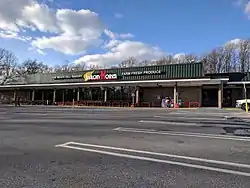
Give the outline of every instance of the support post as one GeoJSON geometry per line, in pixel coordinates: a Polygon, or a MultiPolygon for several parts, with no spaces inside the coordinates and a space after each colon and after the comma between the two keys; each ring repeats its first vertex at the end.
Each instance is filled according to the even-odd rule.
{"type": "Polygon", "coordinates": [[[244,88],[245,102],[245,106],[246,110],[245,108],[247,114],[248,112],[248,104],[247,95],[247,91],[245,83],[244,84],[244,88]]]}
{"type": "Polygon", "coordinates": [[[33,89],[32,92],[32,105],[34,105],[35,97],[35,89],[33,89]]]}
{"type": "Polygon", "coordinates": [[[62,95],[62,102],[64,106],[65,103],[65,90],[63,88],[62,95]]]}
{"type": "Polygon", "coordinates": [[[136,97],[135,102],[137,104],[139,104],[139,100],[140,98],[139,93],[140,95],[139,91],[140,93],[140,88],[138,86],[136,89],[136,94],[135,92],[136,97]]]}
{"type": "Polygon", "coordinates": [[[55,105],[56,99],[56,89],[54,89],[53,92],[53,105],[55,105]]]}
{"type": "Polygon", "coordinates": [[[90,86],[89,91],[90,100],[93,100],[92,92],[92,88],[90,86]]]}
{"type": "Polygon", "coordinates": [[[42,101],[44,101],[44,91],[42,91],[42,101]]]}
{"type": "Polygon", "coordinates": [[[175,109],[177,102],[178,104],[177,97],[177,83],[175,83],[174,90],[174,107],[175,109]]]}
{"type": "Polygon", "coordinates": [[[17,91],[15,89],[13,95],[14,100],[16,100],[17,96],[17,91]]]}
{"type": "Polygon", "coordinates": [[[44,91],[42,91],[42,103],[44,106],[44,91]]]}
{"type": "Polygon", "coordinates": [[[245,88],[243,83],[242,90],[242,94],[241,98],[245,98],[245,88]]]}
{"type": "Polygon", "coordinates": [[[218,108],[222,108],[223,106],[223,82],[221,82],[220,86],[219,84],[218,93],[218,108]]]}
{"type": "Polygon", "coordinates": [[[107,88],[105,88],[104,91],[104,102],[107,102],[107,88]]]}
{"type": "Polygon", "coordinates": [[[132,103],[131,107],[134,107],[135,103],[135,96],[134,91],[131,95],[132,99],[132,103]]]}
{"type": "Polygon", "coordinates": [[[80,100],[80,88],[77,88],[77,102],[81,101],[80,100]]]}
{"type": "Polygon", "coordinates": [[[12,105],[14,100],[15,105],[17,101],[17,92],[18,91],[14,90],[13,94],[13,98],[12,105]]]}

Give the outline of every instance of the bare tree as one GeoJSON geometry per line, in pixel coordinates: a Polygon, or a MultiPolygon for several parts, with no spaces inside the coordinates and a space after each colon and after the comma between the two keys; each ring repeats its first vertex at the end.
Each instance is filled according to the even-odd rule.
{"type": "Polygon", "coordinates": [[[87,69],[94,70],[98,70],[104,68],[102,66],[98,65],[89,65],[89,68],[87,69]]]}
{"type": "Polygon", "coordinates": [[[145,61],[141,61],[139,64],[139,66],[148,66],[152,65],[152,62],[148,60],[143,60],[145,61]]]}
{"type": "Polygon", "coordinates": [[[138,65],[138,64],[137,60],[133,57],[131,57],[126,60],[122,61],[119,65],[119,67],[133,67],[138,65]]]}
{"type": "Polygon", "coordinates": [[[204,66],[204,71],[207,73],[222,73],[223,71],[224,54],[224,50],[221,46],[221,48],[217,48],[213,50],[202,58],[202,59],[204,66]]]}
{"type": "Polygon", "coordinates": [[[250,50],[250,40],[243,40],[240,42],[239,51],[239,58],[240,70],[243,72],[248,72],[250,67],[249,66],[250,50]]]}
{"type": "Polygon", "coordinates": [[[168,55],[163,57],[159,60],[155,61],[156,65],[161,65],[172,64],[174,61],[174,57],[172,55],[168,55]]]}
{"type": "Polygon", "coordinates": [[[71,67],[69,62],[67,59],[66,61],[59,65],[55,65],[53,69],[53,72],[68,72],[72,71],[72,67],[71,67]]]}
{"type": "Polygon", "coordinates": [[[186,63],[194,63],[199,61],[199,57],[193,54],[185,54],[184,57],[183,62],[186,63]]]}
{"type": "Polygon", "coordinates": [[[175,55],[173,58],[171,63],[175,64],[188,63],[193,63],[198,61],[199,59],[199,57],[195,55],[191,54],[178,54],[180,55],[175,55]]]}
{"type": "Polygon", "coordinates": [[[49,71],[49,67],[42,62],[38,62],[37,60],[29,60],[31,59],[24,61],[20,67],[20,70],[23,70],[23,74],[31,74],[40,73],[44,73],[49,71]]]}
{"type": "Polygon", "coordinates": [[[222,72],[229,72],[233,71],[234,64],[235,58],[235,53],[236,47],[233,43],[229,43],[227,44],[223,47],[222,48],[221,53],[224,53],[220,55],[224,58],[222,68],[222,72]]]}
{"type": "Polygon", "coordinates": [[[0,85],[3,85],[11,81],[13,81],[20,77],[20,72],[19,70],[17,57],[11,52],[5,49],[0,49],[0,85]]]}
{"type": "Polygon", "coordinates": [[[82,64],[75,64],[70,66],[71,71],[82,71],[87,70],[87,65],[84,63],[80,63],[82,64]]]}

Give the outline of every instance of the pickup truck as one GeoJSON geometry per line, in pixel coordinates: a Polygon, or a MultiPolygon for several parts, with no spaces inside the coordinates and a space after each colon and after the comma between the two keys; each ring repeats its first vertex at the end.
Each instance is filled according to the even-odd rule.
{"type": "MultiPolygon", "coordinates": [[[[242,100],[236,100],[236,108],[241,108],[242,110],[246,110],[246,100],[244,99],[240,99],[242,100]]],[[[250,99],[247,99],[248,109],[250,112],[250,99]]]]}

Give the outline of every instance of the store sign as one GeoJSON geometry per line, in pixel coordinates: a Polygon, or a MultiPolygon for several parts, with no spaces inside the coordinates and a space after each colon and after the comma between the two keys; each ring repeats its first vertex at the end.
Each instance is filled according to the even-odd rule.
{"type": "Polygon", "coordinates": [[[84,79],[84,81],[88,81],[103,80],[113,80],[117,79],[117,74],[107,74],[105,70],[103,71],[101,71],[100,74],[92,74],[95,72],[93,71],[85,73],[83,77],[84,79]]]}
{"type": "Polygon", "coordinates": [[[80,75],[64,75],[54,76],[53,78],[54,80],[58,80],[73,79],[81,79],[82,78],[82,74],[80,75]]]}
{"type": "Polygon", "coordinates": [[[61,80],[76,79],[80,79],[84,78],[84,81],[97,80],[108,80],[117,79],[117,74],[107,74],[105,70],[103,71],[101,71],[100,74],[94,74],[94,71],[86,72],[83,76],[82,74],[78,75],[64,75],[54,76],[53,79],[56,80],[61,80]]]}
{"type": "MultiPolygon", "coordinates": [[[[103,80],[114,80],[118,79],[118,75],[113,73],[107,73],[106,70],[103,70],[98,74],[93,73],[96,71],[92,71],[86,72],[83,76],[82,74],[74,75],[64,75],[54,76],[53,79],[56,80],[60,80],[77,79],[84,79],[84,81],[88,81],[103,80]]],[[[119,74],[119,77],[124,76],[128,76],[145,75],[159,75],[164,73],[163,71],[159,70],[146,70],[144,71],[138,71],[122,72],[120,76],[119,74]]]]}
{"type": "Polygon", "coordinates": [[[122,76],[126,76],[139,75],[158,75],[163,73],[165,73],[160,70],[149,70],[151,71],[146,70],[144,71],[139,71],[125,72],[122,73],[122,76]]]}

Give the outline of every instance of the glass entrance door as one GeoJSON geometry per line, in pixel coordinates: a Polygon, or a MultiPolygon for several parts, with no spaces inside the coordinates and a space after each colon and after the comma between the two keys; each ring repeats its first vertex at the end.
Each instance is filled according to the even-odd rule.
{"type": "Polygon", "coordinates": [[[223,94],[223,107],[232,107],[232,89],[224,89],[223,94]]]}
{"type": "Polygon", "coordinates": [[[216,88],[214,89],[203,89],[202,92],[202,106],[205,107],[218,107],[218,89],[216,88]]]}

